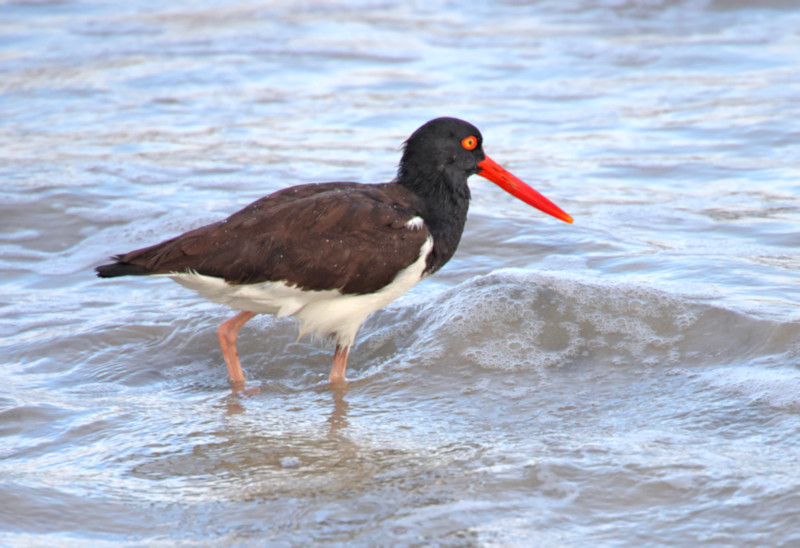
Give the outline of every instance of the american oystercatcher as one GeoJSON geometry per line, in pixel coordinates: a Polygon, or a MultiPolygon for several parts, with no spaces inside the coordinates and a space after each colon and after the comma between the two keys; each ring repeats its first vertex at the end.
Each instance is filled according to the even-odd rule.
{"type": "Polygon", "coordinates": [[[245,380],[235,346],[238,330],[255,315],[265,313],[295,317],[300,323],[300,336],[309,333],[332,339],[336,344],[329,382],[344,382],[348,354],[360,326],[371,313],[389,304],[424,278],[439,270],[455,253],[465,225],[470,196],[467,180],[473,173],[485,177],[519,199],[569,224],[573,219],[554,204],[484,154],[480,130],[467,122],[453,118],[438,118],[425,123],[407,139],[395,181],[377,185],[338,182],[293,186],[259,199],[223,221],[200,227],[159,244],[112,257],[115,262],[97,267],[97,275],[104,278],[130,275],[167,276],[214,302],[227,305],[240,312],[220,325],[217,332],[234,393],[244,390],[245,380]]]}

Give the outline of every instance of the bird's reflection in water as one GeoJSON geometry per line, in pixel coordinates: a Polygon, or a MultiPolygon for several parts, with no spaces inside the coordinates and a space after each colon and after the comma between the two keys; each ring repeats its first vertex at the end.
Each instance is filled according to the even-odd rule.
{"type": "Polygon", "coordinates": [[[223,398],[226,410],[226,415],[235,415],[244,413],[246,410],[242,403],[242,395],[234,393],[230,393],[223,398]]]}
{"type": "Polygon", "coordinates": [[[345,398],[348,391],[346,382],[332,384],[330,387],[333,403],[333,407],[328,420],[330,427],[330,435],[337,435],[341,429],[350,425],[347,417],[347,413],[349,409],[349,404],[345,398]]]}
{"type": "MultiPolygon", "coordinates": [[[[322,391],[329,391],[332,399],[332,407],[327,421],[330,426],[329,435],[338,435],[340,430],[349,426],[348,413],[350,405],[346,398],[348,391],[347,381],[342,383],[336,383],[325,387],[322,391]]],[[[249,394],[233,393],[226,395],[223,400],[225,409],[227,415],[235,415],[244,413],[247,411],[245,404],[248,398],[255,396],[258,392],[254,392],[249,394]]]]}

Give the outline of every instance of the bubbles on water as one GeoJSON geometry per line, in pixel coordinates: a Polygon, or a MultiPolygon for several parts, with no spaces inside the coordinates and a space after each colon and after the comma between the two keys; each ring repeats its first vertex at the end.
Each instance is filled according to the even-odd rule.
{"type": "Polygon", "coordinates": [[[582,359],[600,360],[612,365],[672,365],[680,361],[682,354],[680,343],[698,318],[697,306],[686,299],[647,287],[567,278],[521,270],[502,270],[466,282],[444,293],[421,310],[422,326],[417,327],[418,338],[413,344],[425,346],[430,353],[461,357],[483,368],[516,371],[560,366],[582,359]]]}
{"type": "Polygon", "coordinates": [[[735,394],[746,399],[751,403],[765,404],[771,407],[788,411],[800,411],[800,371],[794,367],[778,367],[772,368],[738,366],[734,367],[717,368],[700,373],[700,378],[716,389],[735,394]]]}
{"type": "Polygon", "coordinates": [[[302,463],[298,457],[294,456],[283,457],[280,461],[281,468],[299,468],[302,463]]]}

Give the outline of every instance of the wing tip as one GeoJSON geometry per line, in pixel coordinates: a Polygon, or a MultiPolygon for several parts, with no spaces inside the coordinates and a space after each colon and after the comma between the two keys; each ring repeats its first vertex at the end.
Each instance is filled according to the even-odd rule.
{"type": "Polygon", "coordinates": [[[110,278],[131,275],[145,275],[150,274],[144,266],[128,263],[118,261],[118,262],[102,265],[95,268],[95,271],[98,277],[103,278],[110,278]]]}

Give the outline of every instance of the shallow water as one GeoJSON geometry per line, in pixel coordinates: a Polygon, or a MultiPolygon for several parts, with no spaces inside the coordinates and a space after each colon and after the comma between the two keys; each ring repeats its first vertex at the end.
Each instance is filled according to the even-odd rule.
{"type": "Polygon", "coordinates": [[[800,315],[797,304],[800,155],[800,8],[788,1],[575,0],[566,2],[381,3],[373,2],[166,3],[14,2],[0,6],[0,365],[0,542],[11,545],[144,544],[261,545],[350,544],[518,546],[683,545],[786,546],[800,544],[800,315]],[[241,332],[239,348],[248,378],[263,388],[259,396],[231,398],[214,328],[231,314],[166,280],[96,279],[91,269],[108,257],[223,217],[266,193],[291,184],[331,180],[383,181],[392,179],[402,140],[424,121],[442,115],[461,116],[482,128],[487,153],[563,207],[577,222],[570,226],[543,216],[476,177],[469,223],[457,255],[442,271],[366,322],[350,359],[348,391],[336,393],[326,387],[332,349],[301,339],[292,321],[258,317],[241,332]]]}

